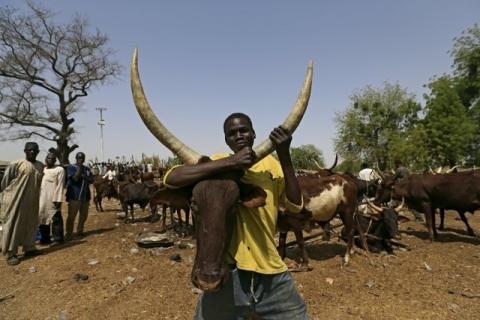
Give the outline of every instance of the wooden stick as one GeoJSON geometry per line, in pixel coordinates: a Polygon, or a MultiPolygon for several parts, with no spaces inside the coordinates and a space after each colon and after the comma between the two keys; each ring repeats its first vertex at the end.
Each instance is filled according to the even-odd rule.
{"type": "Polygon", "coordinates": [[[18,288],[9,293],[5,295],[0,297],[0,303],[4,302],[5,301],[14,297],[14,293],[20,289],[18,288]]]}
{"type": "MultiPolygon", "coordinates": [[[[304,240],[305,242],[312,239],[316,238],[324,234],[324,231],[320,231],[320,232],[310,235],[306,237],[304,237],[304,240]]],[[[288,242],[288,243],[284,246],[289,247],[296,245],[297,244],[297,240],[296,240],[288,242]]],[[[344,225],[341,223],[333,226],[331,226],[331,229],[334,229],[344,225]]]]}

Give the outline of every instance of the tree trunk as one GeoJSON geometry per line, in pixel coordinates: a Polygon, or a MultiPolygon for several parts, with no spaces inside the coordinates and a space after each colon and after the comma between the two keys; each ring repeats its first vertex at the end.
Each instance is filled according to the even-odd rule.
{"type": "Polygon", "coordinates": [[[57,146],[56,150],[59,162],[62,165],[70,164],[69,157],[70,153],[72,153],[75,149],[79,148],[78,147],[77,143],[71,146],[68,145],[68,140],[66,139],[60,139],[55,142],[57,142],[57,146]]]}

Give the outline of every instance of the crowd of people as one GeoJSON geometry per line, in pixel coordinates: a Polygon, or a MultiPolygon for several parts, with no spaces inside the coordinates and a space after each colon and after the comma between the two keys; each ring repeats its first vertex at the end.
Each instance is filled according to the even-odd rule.
{"type": "Polygon", "coordinates": [[[18,252],[19,246],[23,246],[23,257],[34,256],[43,253],[36,248],[36,239],[41,244],[62,243],[74,239],[75,220],[78,214],[78,220],[75,237],[80,238],[85,237],[85,224],[87,220],[91,195],[90,184],[94,183],[94,177],[99,174],[103,179],[112,182],[117,178],[117,174],[123,172],[129,168],[134,167],[140,172],[153,172],[153,165],[144,163],[139,165],[134,162],[128,163],[97,163],[91,162],[87,166],[85,162],[86,158],[82,151],[75,154],[75,163],[63,166],[57,163],[57,156],[53,148],[48,151],[44,164],[36,159],[40,151],[37,142],[27,142],[24,148],[25,158],[11,162],[6,168],[0,183],[0,248],[9,266],[18,265],[21,260],[18,252]],[[64,224],[61,212],[61,206],[64,196],[67,203],[67,217],[64,224]]]}

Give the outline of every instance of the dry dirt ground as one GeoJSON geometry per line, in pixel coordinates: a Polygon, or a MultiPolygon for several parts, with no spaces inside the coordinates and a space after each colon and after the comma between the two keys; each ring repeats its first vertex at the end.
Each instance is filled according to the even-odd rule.
{"type": "MultiPolygon", "coordinates": [[[[195,249],[178,245],[165,250],[138,248],[135,242],[136,235],[146,230],[154,231],[160,229],[160,223],[145,223],[125,224],[117,216],[120,207],[115,199],[105,203],[106,213],[96,213],[92,205],[86,227],[87,236],[64,245],[41,247],[46,254],[22,261],[21,265],[10,267],[0,260],[0,319],[192,319],[198,295],[191,290],[190,275],[195,249]],[[181,262],[169,260],[172,254],[180,254],[181,262]],[[75,280],[77,273],[89,276],[87,280],[75,280]]],[[[293,274],[298,289],[305,299],[311,319],[480,319],[480,289],[479,285],[480,239],[467,236],[462,222],[455,220],[456,212],[448,212],[445,232],[440,233],[439,242],[431,243],[426,241],[426,226],[410,221],[401,226],[403,242],[410,246],[411,251],[397,251],[395,256],[360,253],[355,256],[348,267],[341,268],[341,258],[345,248],[344,243],[334,238],[329,243],[316,239],[307,246],[313,271],[293,274]]],[[[478,211],[477,215],[469,216],[472,227],[480,234],[480,216],[478,211]]],[[[300,253],[294,246],[289,252],[288,264],[300,253]]],[[[148,215],[137,209],[137,216],[148,215]]]]}

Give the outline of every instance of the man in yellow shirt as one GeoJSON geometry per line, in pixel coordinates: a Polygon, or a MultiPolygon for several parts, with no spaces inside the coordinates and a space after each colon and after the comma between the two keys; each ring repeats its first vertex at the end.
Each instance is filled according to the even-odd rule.
{"type": "Polygon", "coordinates": [[[240,181],[261,187],[267,194],[266,203],[263,207],[251,209],[238,205],[236,209],[236,218],[227,258],[231,268],[228,280],[219,291],[210,293],[205,292],[201,295],[197,305],[195,319],[246,319],[255,314],[264,319],[307,319],[305,303],[296,290],[293,281],[276,249],[274,238],[279,204],[283,203],[290,212],[300,212],[303,206],[302,194],[295,176],[290,154],[291,133],[281,127],[275,128],[269,136],[275,145],[279,161],[270,155],[255,164],[255,154],[252,149],[256,137],[251,120],[246,114],[235,113],[226,118],[224,125],[225,142],[235,154],[231,155],[225,154],[214,155],[211,162],[175,167],[165,175],[164,182],[169,187],[182,187],[195,184],[214,175],[235,170],[244,170],[245,174],[240,181]]]}

